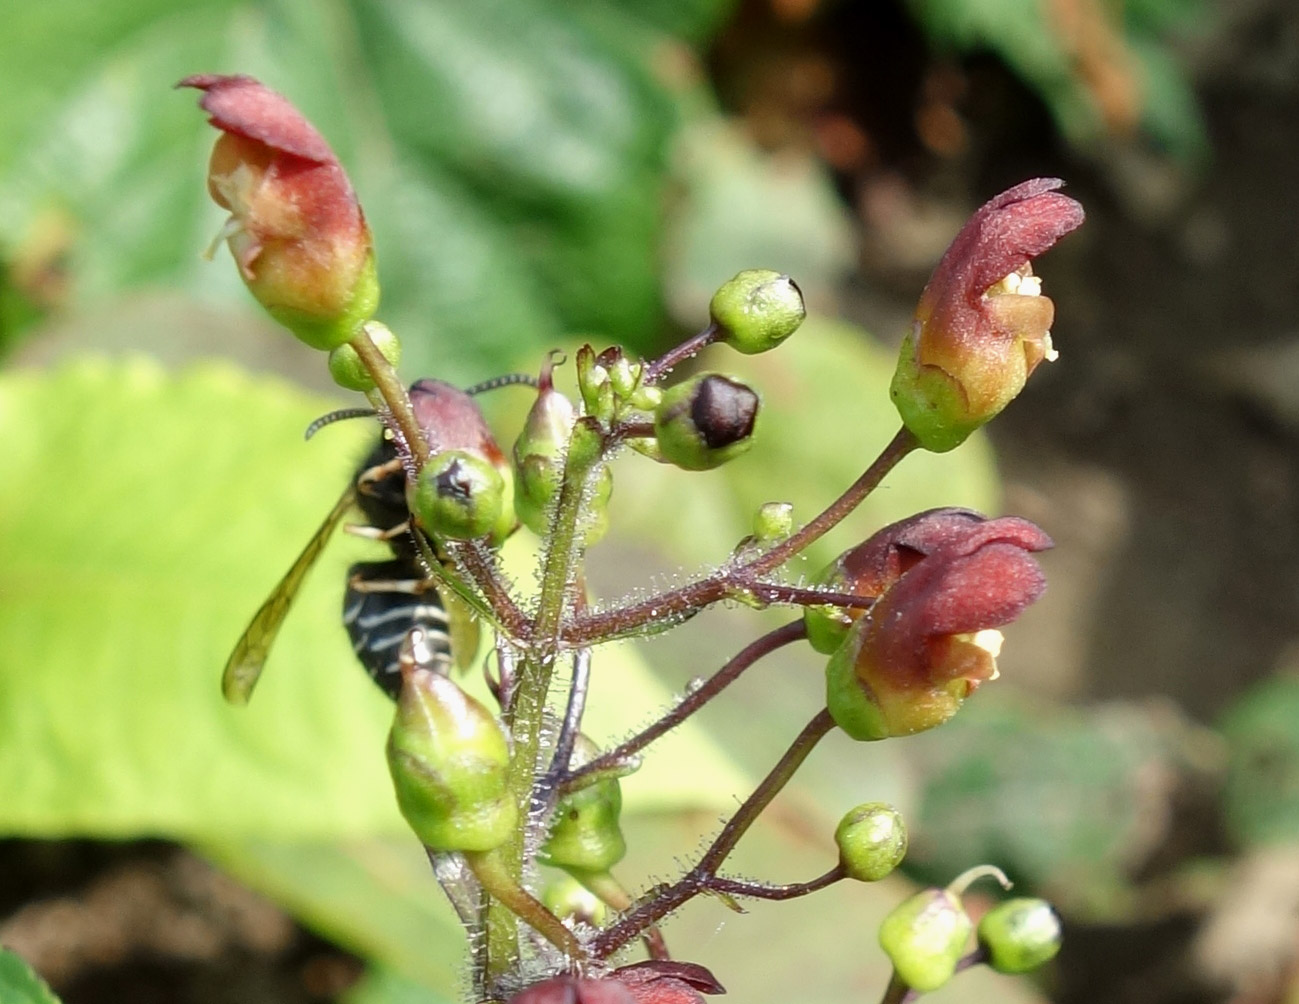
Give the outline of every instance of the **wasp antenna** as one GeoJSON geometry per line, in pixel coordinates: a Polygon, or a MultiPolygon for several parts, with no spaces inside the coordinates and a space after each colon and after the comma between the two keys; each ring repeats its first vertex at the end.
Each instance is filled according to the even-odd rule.
{"type": "Polygon", "coordinates": [[[355,407],[335,410],[319,417],[308,426],[304,434],[304,439],[309,440],[322,428],[335,422],[343,420],[361,417],[372,417],[376,415],[375,409],[355,407]]]}
{"type": "Polygon", "coordinates": [[[466,388],[465,393],[470,396],[475,396],[479,394],[509,386],[520,385],[526,385],[535,389],[538,385],[538,379],[530,374],[522,373],[512,373],[503,375],[466,388]]]}

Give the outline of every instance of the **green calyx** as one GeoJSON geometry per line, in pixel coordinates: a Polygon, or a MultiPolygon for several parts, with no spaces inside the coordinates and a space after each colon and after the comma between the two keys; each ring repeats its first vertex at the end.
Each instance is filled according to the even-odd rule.
{"type": "Polygon", "coordinates": [[[559,872],[549,876],[542,889],[541,902],[557,917],[565,921],[575,921],[595,926],[603,925],[609,913],[609,907],[576,878],[567,873],[559,872]]]}
{"type": "Polygon", "coordinates": [[[827,690],[827,707],[836,724],[853,739],[860,741],[870,741],[888,738],[891,734],[882,709],[857,677],[855,667],[858,647],[856,638],[849,636],[839,646],[828,661],[826,670],[827,690]]]}
{"type": "Polygon", "coordinates": [[[655,438],[663,461],[688,470],[707,470],[715,468],[747,451],[751,447],[760,401],[757,394],[741,381],[715,373],[703,373],[666,390],[654,417],[655,438]]]}
{"type": "Polygon", "coordinates": [[[487,458],[473,450],[448,450],[433,456],[421,470],[413,487],[408,489],[408,503],[424,528],[441,537],[465,540],[500,534],[510,520],[506,519],[506,484],[503,475],[487,458]]]}
{"type": "MultiPolygon", "coordinates": [[[[331,350],[328,359],[328,368],[335,383],[344,388],[364,393],[374,389],[376,383],[351,344],[342,344],[331,350]]],[[[401,348],[399,339],[386,325],[376,321],[367,321],[362,328],[390,365],[396,367],[400,360],[401,348]]]]}
{"type": "Polygon", "coordinates": [[[900,813],[892,806],[885,803],[873,802],[858,806],[845,815],[836,829],[835,840],[840,852],[840,865],[847,876],[857,881],[870,882],[877,881],[887,876],[901,863],[907,850],[908,838],[906,827],[900,813]]]}
{"type": "Polygon", "coordinates": [[[1061,918],[1047,901],[1035,898],[1014,898],[1000,904],[981,917],[976,934],[991,967],[1000,973],[1017,974],[1029,972],[1043,965],[1058,953],[1062,940],[1061,918]]]}
{"type": "Polygon", "coordinates": [[[711,319],[718,327],[723,341],[744,354],[755,354],[774,349],[800,326],[807,313],[801,291],[787,275],[768,269],[752,269],[741,272],[720,287],[710,302],[711,319]]]}
{"type": "Polygon", "coordinates": [[[297,308],[275,305],[266,305],[267,312],[278,322],[286,327],[301,341],[315,349],[330,351],[349,341],[363,324],[374,316],[379,304],[380,290],[374,255],[369,253],[354,284],[346,307],[335,315],[324,317],[297,308]]]}
{"type": "Polygon", "coordinates": [[[789,537],[794,530],[793,505],[787,502],[768,502],[760,506],[754,516],[752,533],[754,541],[761,543],[774,543],[789,537]]]}
{"type": "Polygon", "coordinates": [[[491,713],[448,678],[427,670],[417,669],[406,673],[387,747],[387,757],[400,810],[420,840],[431,849],[443,851],[488,851],[500,845],[512,834],[519,814],[507,786],[509,753],[507,739],[491,713]]]}
{"type": "Polygon", "coordinates": [[[889,957],[900,980],[915,991],[928,992],[940,988],[952,978],[972,933],[973,925],[958,896],[946,889],[927,889],[909,898],[888,914],[879,927],[879,943],[889,957]]]}
{"type": "Polygon", "coordinates": [[[916,361],[914,336],[910,335],[902,343],[898,364],[890,388],[890,395],[903,423],[925,450],[937,453],[947,452],[960,445],[979,427],[996,415],[996,411],[978,416],[971,415],[965,396],[958,382],[945,372],[935,366],[922,366],[916,361]]]}
{"type": "MultiPolygon", "coordinates": [[[[543,863],[577,872],[606,872],[625,856],[626,846],[620,825],[620,816],[622,803],[620,781],[611,777],[599,780],[564,797],[557,806],[549,835],[542,849],[543,863]]],[[[573,762],[576,767],[589,761],[599,752],[586,736],[579,736],[573,762]]]]}

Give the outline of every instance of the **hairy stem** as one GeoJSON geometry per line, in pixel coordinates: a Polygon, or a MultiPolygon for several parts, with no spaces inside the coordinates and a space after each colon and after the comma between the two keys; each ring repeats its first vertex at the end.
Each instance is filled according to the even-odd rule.
{"type": "Polygon", "coordinates": [[[389,426],[399,438],[414,461],[417,470],[429,459],[429,447],[413,411],[409,397],[394,368],[374,343],[363,326],[349,342],[375,383],[375,390],[386,407],[389,426]]]}
{"type": "Polygon", "coordinates": [[[727,823],[700,860],[681,880],[669,886],[656,888],[613,925],[600,932],[590,945],[591,954],[597,959],[606,959],[630,940],[696,895],[709,890],[709,882],[716,878],[717,870],[763,810],[785,785],[819,742],[835,725],[827,709],[822,709],[805,727],[777,763],[727,823]]]}
{"type": "Polygon", "coordinates": [[[705,887],[707,891],[732,896],[738,896],[770,900],[787,900],[807,895],[825,888],[847,877],[841,866],[837,866],[822,875],[806,882],[785,884],[771,884],[754,882],[717,876],[707,880],[705,887]]]}
{"type": "Polygon", "coordinates": [[[718,338],[721,332],[716,323],[710,323],[706,328],[681,343],[647,366],[645,370],[643,379],[646,384],[655,383],[679,364],[691,358],[718,338]]]}
{"type": "Polygon", "coordinates": [[[636,603],[575,618],[563,633],[563,642],[573,645],[589,645],[637,634],[654,624],[667,628],[678,618],[691,615],[739,590],[752,588],[759,577],[774,570],[833,528],[855,509],[899,462],[920,445],[904,426],[881,453],[848,489],[816,517],[789,537],[757,555],[727,566],[707,577],[636,603]]]}
{"type": "Polygon", "coordinates": [[[609,769],[615,768],[659,737],[674,728],[719,694],[755,662],[774,651],[806,636],[803,620],[799,619],[758,638],[739,652],[699,687],[693,690],[669,711],[648,728],[569,774],[562,786],[563,791],[568,792],[583,787],[582,780],[609,769]]]}
{"type": "MultiPolygon", "coordinates": [[[[584,951],[576,936],[549,910],[522,887],[515,878],[498,852],[494,850],[485,852],[465,852],[464,857],[471,870],[489,895],[507,908],[510,914],[521,919],[574,961],[584,957],[584,951]]],[[[490,958],[492,945],[503,942],[514,944],[514,933],[511,929],[506,938],[494,937],[490,929],[491,925],[503,922],[512,925],[512,918],[498,914],[489,914],[489,967],[499,967],[503,961],[508,965],[514,961],[490,958]]]]}

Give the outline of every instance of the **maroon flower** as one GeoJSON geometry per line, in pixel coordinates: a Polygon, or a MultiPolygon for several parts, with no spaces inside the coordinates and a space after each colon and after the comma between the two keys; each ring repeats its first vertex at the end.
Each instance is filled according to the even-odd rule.
{"type": "Polygon", "coordinates": [[[894,525],[892,547],[876,546],[883,590],[869,612],[858,619],[827,667],[827,704],[837,723],[856,739],[877,739],[922,731],[947,721],[979,683],[995,678],[1001,634],[994,629],[1013,621],[1045,589],[1045,580],[1031,553],[1051,547],[1051,540],[1033,524],[1014,517],[986,520],[960,510],[938,510],[894,525]]]}
{"type": "Polygon", "coordinates": [[[511,998],[509,1004],[703,1004],[703,994],[724,994],[725,990],[705,967],[696,964],[670,961],[649,961],[622,967],[604,978],[583,978],[569,975],[557,976],[534,985],[511,998]]]}
{"type": "Polygon", "coordinates": [[[991,199],[971,217],[944,254],[920,298],[911,333],[904,342],[891,392],[905,424],[927,449],[940,452],[957,446],[976,428],[995,416],[1021,391],[1026,380],[1040,362],[1055,356],[1048,331],[1054,316],[1053,302],[1041,295],[1041,281],[1032,274],[1030,262],[1083,222],[1084,210],[1075,200],[1058,193],[1061,180],[1038,178],[1023,183],[991,199]]]}
{"type": "MultiPolygon", "coordinates": [[[[925,511],[883,527],[862,543],[843,553],[819,574],[817,584],[832,591],[854,594],[873,601],[919,560],[946,543],[960,539],[974,525],[986,522],[987,518],[971,510],[953,507],[946,507],[925,511]]],[[[809,641],[817,651],[829,655],[840,647],[849,628],[869,606],[868,602],[861,607],[846,608],[833,606],[808,607],[805,612],[809,641]]]]}
{"type": "Polygon", "coordinates": [[[209,113],[211,123],[222,131],[211,156],[208,185],[212,198],[232,215],[220,236],[226,238],[248,288],[273,316],[313,347],[330,349],[349,339],[374,312],[378,298],[370,233],[348,178],[326,141],[287,99],[248,76],[195,75],[177,84],[203,90],[200,106],[209,113]]]}

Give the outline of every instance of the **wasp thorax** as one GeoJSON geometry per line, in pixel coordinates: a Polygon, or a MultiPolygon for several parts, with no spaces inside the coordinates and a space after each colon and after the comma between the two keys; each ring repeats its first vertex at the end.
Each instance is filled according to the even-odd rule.
{"type": "Polygon", "coordinates": [[[663,460],[688,470],[704,470],[713,468],[743,453],[750,447],[760,403],[757,393],[739,380],[708,372],[695,377],[667,390],[655,414],[655,434],[663,460]]]}
{"type": "Polygon", "coordinates": [[[501,526],[505,509],[506,484],[500,472],[487,458],[473,450],[449,450],[433,456],[421,470],[414,484],[408,491],[408,501],[412,512],[423,527],[436,536],[453,539],[476,539],[497,531],[501,526]]]}

